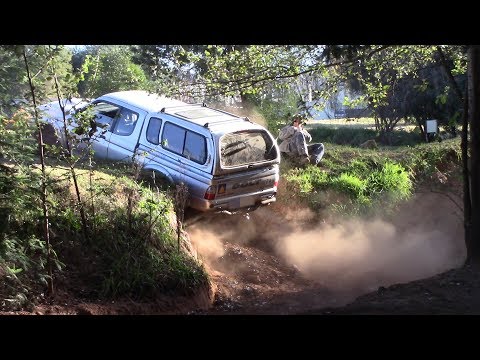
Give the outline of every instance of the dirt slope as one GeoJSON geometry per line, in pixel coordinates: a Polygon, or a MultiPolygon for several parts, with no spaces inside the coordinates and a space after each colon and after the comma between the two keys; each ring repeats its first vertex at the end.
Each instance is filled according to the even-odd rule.
{"type": "Polygon", "coordinates": [[[255,211],[248,216],[219,216],[209,217],[186,227],[196,253],[204,262],[212,277],[212,289],[205,289],[193,298],[162,298],[153,303],[138,303],[125,299],[112,302],[85,302],[63,291],[60,282],[56,298],[28,311],[7,313],[14,314],[240,314],[421,314],[480,313],[480,272],[469,268],[461,268],[465,258],[461,212],[454,202],[461,203],[455,195],[424,190],[402,207],[392,220],[378,219],[343,221],[336,224],[330,223],[293,204],[288,210],[275,205],[255,211]]]}
{"type": "Polygon", "coordinates": [[[366,222],[356,221],[349,225],[328,225],[317,219],[309,218],[307,212],[298,217],[299,208],[291,214],[273,206],[253,212],[248,219],[244,217],[216,218],[201,222],[187,229],[199,254],[208,265],[216,290],[214,306],[207,311],[195,312],[203,314],[292,314],[333,313],[337,312],[354,313],[370,312],[377,313],[444,313],[466,309],[470,299],[458,300],[464,295],[459,290],[474,293],[478,287],[476,279],[468,280],[475,274],[470,271],[449,271],[461,267],[465,258],[462,222],[459,209],[451,202],[459,200],[455,195],[426,191],[417,194],[390,222],[376,219],[366,222]],[[348,306],[341,311],[343,306],[359,297],[356,307],[348,306]],[[400,308],[415,303],[418,309],[400,308]],[[451,308],[451,300],[455,298],[458,306],[451,308]],[[433,306],[433,299],[439,301],[438,305],[433,306]],[[421,279],[429,279],[424,286],[421,279]],[[457,285],[471,283],[470,287],[457,285]],[[369,303],[371,310],[364,310],[369,303]]]}

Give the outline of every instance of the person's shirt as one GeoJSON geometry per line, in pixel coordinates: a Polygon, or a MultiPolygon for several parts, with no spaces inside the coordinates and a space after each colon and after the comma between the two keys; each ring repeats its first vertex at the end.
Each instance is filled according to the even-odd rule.
{"type": "Polygon", "coordinates": [[[279,135],[279,139],[283,141],[293,138],[293,134],[294,135],[296,131],[298,131],[296,127],[292,125],[287,125],[280,129],[279,135]]]}
{"type": "Polygon", "coordinates": [[[283,152],[290,152],[289,147],[289,143],[293,140],[295,133],[301,131],[303,134],[307,143],[311,141],[312,139],[311,135],[308,132],[308,131],[303,128],[296,127],[292,125],[286,125],[280,130],[278,138],[282,141],[279,146],[280,151],[283,152]]]}

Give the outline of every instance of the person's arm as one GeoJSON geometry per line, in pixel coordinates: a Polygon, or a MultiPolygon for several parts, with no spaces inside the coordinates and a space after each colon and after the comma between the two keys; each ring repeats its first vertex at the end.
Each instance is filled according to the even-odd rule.
{"type": "Polygon", "coordinates": [[[312,141],[312,137],[310,133],[304,128],[302,126],[302,131],[305,137],[305,139],[307,143],[312,141]]]}
{"type": "Polygon", "coordinates": [[[293,136],[296,130],[294,126],[291,126],[289,125],[282,128],[279,133],[279,139],[281,140],[285,140],[293,136]]]}

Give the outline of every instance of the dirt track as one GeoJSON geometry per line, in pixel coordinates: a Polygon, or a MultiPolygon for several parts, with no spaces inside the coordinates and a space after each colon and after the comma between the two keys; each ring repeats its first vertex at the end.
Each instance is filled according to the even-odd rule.
{"type": "MultiPolygon", "coordinates": [[[[198,256],[203,260],[211,276],[214,294],[205,291],[192,298],[160,298],[154,303],[138,303],[127,299],[109,302],[85,302],[59,290],[53,302],[40,305],[31,311],[13,312],[6,314],[111,314],[316,314],[333,313],[346,314],[369,313],[379,314],[398,313],[480,313],[480,303],[471,297],[480,294],[480,277],[476,271],[447,272],[461,265],[465,257],[461,211],[451,200],[460,201],[452,194],[448,195],[426,191],[418,194],[407,204],[402,207],[391,221],[379,219],[340,221],[336,225],[293,205],[288,209],[283,209],[277,204],[252,212],[249,218],[242,216],[212,216],[187,227],[187,231],[198,256]],[[213,306],[205,310],[213,297],[213,306]],[[426,282],[414,281],[434,277],[426,282]],[[434,276],[446,272],[446,276],[434,276]],[[353,306],[349,305],[360,296],[353,306]]],[[[61,280],[57,279],[58,290],[62,287],[61,280]]]]}
{"type": "Polygon", "coordinates": [[[333,225],[305,215],[290,214],[274,206],[260,209],[250,214],[250,218],[239,216],[213,217],[197,223],[187,228],[192,242],[208,268],[216,288],[215,302],[211,310],[195,312],[202,314],[292,314],[313,312],[320,309],[340,307],[349,303],[359,296],[385,288],[393,284],[404,283],[429,277],[459,266],[463,263],[465,256],[462,221],[458,210],[449,197],[439,193],[425,192],[416,195],[411,201],[400,209],[396,217],[391,221],[372,219],[368,221],[354,221],[333,225]]]}

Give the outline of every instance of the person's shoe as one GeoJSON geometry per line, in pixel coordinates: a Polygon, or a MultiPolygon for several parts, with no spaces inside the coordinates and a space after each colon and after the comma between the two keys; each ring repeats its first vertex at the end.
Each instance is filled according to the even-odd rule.
{"type": "Polygon", "coordinates": [[[321,162],[318,158],[312,155],[311,155],[310,159],[310,163],[316,166],[320,166],[320,162],[321,162]]]}

